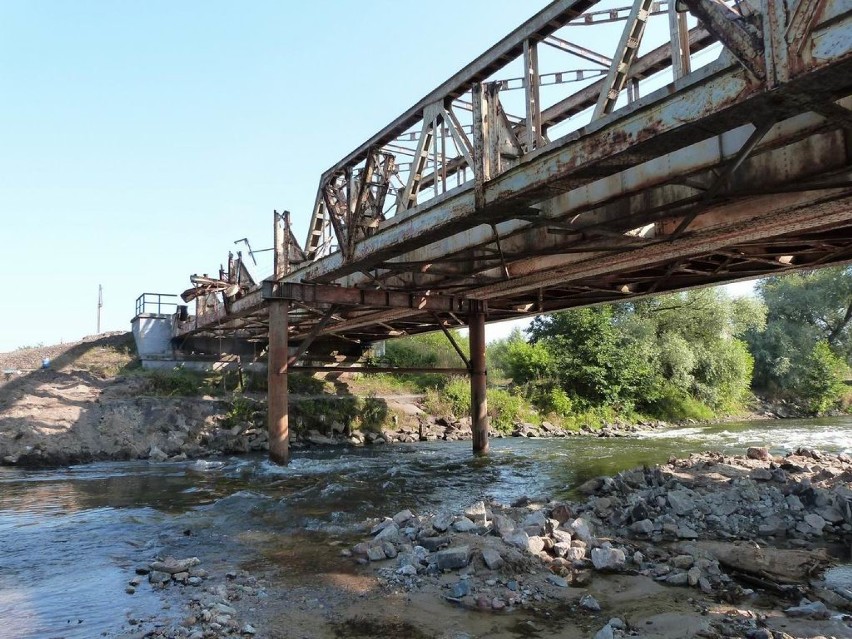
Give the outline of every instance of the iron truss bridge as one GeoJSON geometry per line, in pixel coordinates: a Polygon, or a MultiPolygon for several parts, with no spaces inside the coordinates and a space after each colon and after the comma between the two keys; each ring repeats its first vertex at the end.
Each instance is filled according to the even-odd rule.
{"type": "Polygon", "coordinates": [[[495,321],[852,260],[852,6],[848,0],[679,0],[675,3],[639,0],[627,7],[590,0],[557,0],[521,25],[321,175],[307,237],[302,245],[291,235],[288,215],[275,214],[275,274],[257,284],[239,259],[232,258],[218,279],[196,278],[185,299],[196,299],[195,314],[175,324],[174,337],[218,336],[268,342],[270,303],[287,301],[287,340],[305,353],[310,344],[365,344],[393,337],[468,324],[472,312],[495,321]]]}
{"type": "Polygon", "coordinates": [[[287,376],[296,367],[313,370],[310,360],[344,352],[356,356],[365,344],[412,333],[469,326],[470,355],[457,348],[471,379],[473,451],[488,451],[484,323],[852,260],[852,5],[849,0],[637,0],[625,7],[594,0],[557,0],[536,14],[321,175],[305,243],[293,238],[288,213],[274,214],[274,274],[257,284],[239,256],[215,278],[194,276],[184,299],[195,302],[195,315],[179,310],[173,324],[173,343],[194,350],[228,341],[258,344],[268,352],[270,459],[284,464],[289,460],[287,376]]]}

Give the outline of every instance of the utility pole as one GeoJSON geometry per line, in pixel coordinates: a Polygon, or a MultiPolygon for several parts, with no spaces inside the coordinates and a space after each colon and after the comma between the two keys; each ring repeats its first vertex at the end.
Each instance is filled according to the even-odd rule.
{"type": "Polygon", "coordinates": [[[97,334],[101,334],[101,309],[103,305],[102,285],[99,284],[98,291],[97,317],[97,334]]]}

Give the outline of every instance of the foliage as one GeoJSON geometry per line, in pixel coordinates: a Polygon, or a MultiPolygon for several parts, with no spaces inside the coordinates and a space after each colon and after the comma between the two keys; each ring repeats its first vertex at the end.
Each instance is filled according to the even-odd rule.
{"type": "Polygon", "coordinates": [[[755,361],[755,386],[766,393],[804,403],[813,413],[821,412],[834,401],[827,401],[824,386],[834,383],[828,379],[821,381],[814,378],[815,370],[827,375],[842,364],[848,366],[852,361],[852,267],[846,266],[791,274],[781,277],[772,277],[760,282],[756,289],[768,308],[766,327],[764,331],[754,330],[748,332],[747,340],[755,361]]]}
{"type": "Polygon", "coordinates": [[[140,373],[147,379],[149,391],[154,395],[163,396],[194,396],[208,393],[213,387],[208,376],[203,373],[192,371],[179,367],[167,370],[145,370],[140,373]]]}
{"type": "MultiPolygon", "coordinates": [[[[442,331],[396,339],[386,342],[385,348],[384,363],[389,366],[406,367],[436,367],[443,368],[458,367],[462,365],[462,360],[442,331]]],[[[451,331],[452,336],[463,352],[469,353],[469,342],[467,337],[462,335],[457,331],[451,331]]]]}
{"type": "Polygon", "coordinates": [[[710,418],[715,414],[739,411],[749,398],[753,360],[740,336],[747,330],[757,330],[763,327],[766,309],[756,300],[731,300],[720,289],[702,289],[694,291],[645,299],[629,303],[579,309],[536,318],[528,329],[529,343],[515,336],[501,344],[500,365],[527,398],[542,412],[573,422],[579,415],[596,422],[602,409],[610,409],[616,414],[629,414],[637,410],[663,419],[710,418]]]}
{"type": "Polygon", "coordinates": [[[507,433],[511,432],[516,421],[523,420],[528,416],[529,410],[522,397],[502,389],[487,389],[486,396],[490,425],[495,429],[507,433]]]}
{"type": "Polygon", "coordinates": [[[816,415],[824,413],[838,405],[846,389],[844,380],[848,372],[848,367],[841,357],[834,352],[827,341],[821,340],[815,346],[803,363],[802,382],[802,392],[807,401],[807,406],[810,412],[816,415]]]}
{"type": "Polygon", "coordinates": [[[386,402],[372,393],[360,402],[357,415],[353,426],[362,430],[380,432],[383,426],[387,423],[389,416],[389,412],[386,402]]]}
{"type": "Polygon", "coordinates": [[[224,424],[229,427],[245,423],[251,421],[253,414],[256,409],[255,403],[240,393],[235,392],[230,400],[230,405],[225,417],[224,424]]]}
{"type": "Polygon", "coordinates": [[[453,415],[458,416],[464,416],[470,414],[471,404],[471,394],[470,383],[466,378],[458,377],[453,377],[442,390],[441,394],[444,400],[449,407],[453,415]]]}

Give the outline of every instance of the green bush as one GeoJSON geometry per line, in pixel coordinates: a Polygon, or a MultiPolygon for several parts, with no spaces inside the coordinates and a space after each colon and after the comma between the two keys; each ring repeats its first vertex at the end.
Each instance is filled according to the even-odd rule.
{"type": "Polygon", "coordinates": [[[486,393],[488,413],[491,425],[495,429],[509,434],[512,430],[516,421],[528,421],[531,416],[531,411],[523,398],[503,389],[488,389],[486,393]]]}
{"type": "Polygon", "coordinates": [[[208,393],[212,388],[208,378],[205,374],[177,367],[170,370],[162,370],[144,371],[143,375],[147,378],[149,391],[154,395],[169,396],[194,396],[208,393]]]}
{"type": "Polygon", "coordinates": [[[821,340],[814,347],[803,366],[802,376],[802,395],[806,402],[809,411],[816,416],[838,406],[846,390],[844,381],[847,371],[847,367],[844,361],[836,354],[832,350],[827,341],[821,340]]]}
{"type": "Polygon", "coordinates": [[[440,392],[444,400],[451,410],[453,415],[460,417],[469,415],[471,408],[471,394],[470,383],[466,378],[458,377],[452,377],[440,392]]]}
{"type": "Polygon", "coordinates": [[[712,419],[715,415],[710,408],[697,399],[673,385],[667,384],[661,390],[657,399],[648,406],[648,411],[653,417],[667,421],[679,421],[689,419],[693,419],[701,421],[712,419]]]}

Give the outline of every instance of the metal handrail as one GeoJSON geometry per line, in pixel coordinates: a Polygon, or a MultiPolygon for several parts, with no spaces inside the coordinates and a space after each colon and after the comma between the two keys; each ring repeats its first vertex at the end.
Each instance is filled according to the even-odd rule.
{"type": "Polygon", "coordinates": [[[177,308],[178,304],[176,301],[170,301],[163,298],[177,298],[178,296],[174,294],[148,293],[142,293],[136,300],[136,314],[137,316],[147,312],[155,312],[161,315],[163,307],[169,308],[172,307],[177,308]],[[156,306],[156,311],[148,310],[156,306]]]}

